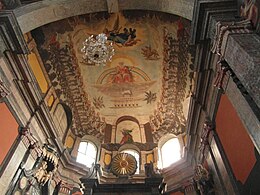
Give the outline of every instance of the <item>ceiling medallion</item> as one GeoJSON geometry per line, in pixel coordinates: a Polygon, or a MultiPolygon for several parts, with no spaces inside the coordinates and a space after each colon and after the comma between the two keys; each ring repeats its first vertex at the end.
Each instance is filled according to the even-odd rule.
{"type": "Polygon", "coordinates": [[[112,173],[118,176],[121,175],[133,175],[136,171],[137,167],[137,163],[135,157],[133,155],[126,153],[119,153],[113,158],[112,163],[111,169],[112,173]]]}
{"type": "Polygon", "coordinates": [[[102,33],[100,34],[98,34],[94,39],[94,35],[92,35],[86,39],[83,43],[83,47],[81,50],[82,53],[83,51],[83,58],[86,62],[90,64],[94,64],[98,66],[101,65],[105,66],[107,61],[111,61],[114,54],[114,52],[113,43],[108,41],[107,38],[106,34],[102,33]]]}

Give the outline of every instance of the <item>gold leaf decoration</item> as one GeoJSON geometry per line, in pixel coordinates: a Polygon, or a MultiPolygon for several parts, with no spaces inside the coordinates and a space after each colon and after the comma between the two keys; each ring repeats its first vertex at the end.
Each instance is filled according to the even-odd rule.
{"type": "Polygon", "coordinates": [[[112,173],[118,176],[121,175],[133,175],[136,171],[137,167],[137,163],[135,157],[133,155],[126,153],[118,153],[112,160],[112,164],[111,169],[112,173]]]}

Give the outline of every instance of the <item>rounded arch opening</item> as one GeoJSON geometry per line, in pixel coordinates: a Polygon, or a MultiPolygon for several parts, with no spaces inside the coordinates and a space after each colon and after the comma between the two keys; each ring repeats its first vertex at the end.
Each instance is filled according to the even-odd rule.
{"type": "Polygon", "coordinates": [[[82,140],[79,145],[78,150],[76,161],[79,163],[84,165],[89,168],[93,166],[96,162],[98,152],[98,148],[92,141],[88,140],[82,140]]]}
{"type": "Polygon", "coordinates": [[[158,168],[160,168],[160,169],[169,167],[169,166],[178,161],[181,160],[182,156],[182,152],[183,144],[180,140],[180,137],[178,137],[172,134],[165,135],[167,136],[162,137],[158,144],[158,168]]]}
{"type": "Polygon", "coordinates": [[[141,134],[141,130],[139,122],[137,119],[131,116],[123,116],[119,118],[118,118],[115,125],[115,143],[120,143],[121,145],[129,143],[138,142],[142,142],[141,134]]]}

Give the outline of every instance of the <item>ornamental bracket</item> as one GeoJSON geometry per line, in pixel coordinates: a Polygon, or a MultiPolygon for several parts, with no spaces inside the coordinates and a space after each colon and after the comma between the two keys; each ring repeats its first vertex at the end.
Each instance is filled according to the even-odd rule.
{"type": "Polygon", "coordinates": [[[220,22],[220,21],[216,23],[216,32],[211,50],[213,53],[218,55],[222,58],[224,55],[228,38],[229,35],[234,34],[244,34],[251,33],[253,32],[252,28],[252,24],[250,20],[246,19],[247,20],[244,20],[236,22],[220,22]]]}

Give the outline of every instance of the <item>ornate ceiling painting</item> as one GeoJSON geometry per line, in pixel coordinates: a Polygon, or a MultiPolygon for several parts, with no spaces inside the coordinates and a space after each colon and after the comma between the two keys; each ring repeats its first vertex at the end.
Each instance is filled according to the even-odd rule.
{"type": "Polygon", "coordinates": [[[150,123],[155,141],[168,132],[176,134],[184,133],[187,116],[187,111],[192,82],[192,64],[188,43],[189,21],[176,16],[154,12],[140,11],[125,12],[108,15],[107,13],[98,13],[74,17],[40,27],[45,39],[40,39],[35,36],[36,41],[48,75],[61,101],[65,102],[72,110],[73,116],[72,132],[78,136],[93,135],[102,140],[105,129],[107,124],[115,125],[117,119],[123,116],[130,116],[136,118],[140,124],[150,123]],[[87,37],[100,34],[104,33],[108,36],[108,40],[114,42],[115,54],[111,61],[104,66],[95,66],[84,61],[81,51],[82,43],[87,37]]]}

